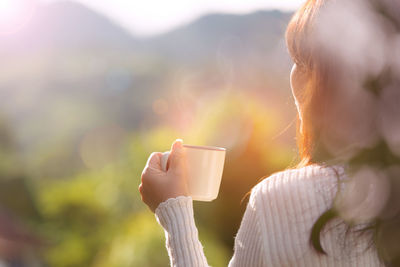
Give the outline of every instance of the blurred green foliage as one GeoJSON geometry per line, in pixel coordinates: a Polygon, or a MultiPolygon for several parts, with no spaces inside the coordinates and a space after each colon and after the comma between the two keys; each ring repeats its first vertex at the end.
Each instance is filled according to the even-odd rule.
{"type": "Polygon", "coordinates": [[[28,252],[22,249],[15,257],[26,257],[29,264],[33,254],[43,266],[65,267],[74,266],[103,266],[118,267],[131,266],[156,267],[169,265],[163,231],[148,208],[142,203],[138,190],[142,170],[151,151],[167,151],[175,138],[182,138],[186,144],[220,146],[227,148],[226,165],[218,199],[211,203],[194,202],[195,219],[208,261],[213,267],[226,266],[233,252],[233,241],[246,205],[242,199],[262,177],[287,166],[294,157],[294,127],[281,133],[287,126],[295,113],[294,104],[286,105],[290,93],[286,77],[290,64],[283,41],[283,30],[291,14],[277,11],[256,12],[248,15],[209,15],[168,34],[147,38],[133,36],[103,16],[75,2],[62,1],[40,6],[40,14],[20,31],[1,40],[0,49],[2,69],[0,78],[0,211],[19,222],[20,228],[32,234],[41,241],[28,246],[28,252]]]}
{"type": "MultiPolygon", "coordinates": [[[[212,101],[193,118],[194,124],[186,129],[179,129],[172,124],[159,124],[150,129],[125,134],[123,141],[112,143],[117,156],[93,165],[82,168],[70,177],[57,179],[44,177],[32,179],[27,178],[30,182],[30,191],[22,193],[31,196],[38,214],[31,227],[46,243],[42,253],[43,260],[51,266],[59,267],[80,266],[167,266],[169,262],[165,247],[165,239],[163,231],[148,208],[142,203],[137,188],[140,182],[140,174],[151,151],[167,151],[174,138],[183,138],[185,143],[227,146],[228,150],[225,169],[219,197],[213,203],[195,202],[195,215],[200,237],[210,264],[214,266],[226,266],[233,252],[233,242],[246,202],[241,203],[242,198],[261,177],[288,165],[293,157],[292,148],[283,135],[274,137],[285,126],[280,124],[279,115],[265,107],[256,99],[244,94],[232,94],[221,98],[217,98],[212,101]]],[[[52,154],[41,155],[41,162],[52,161],[52,154]]],[[[104,142],[96,145],[108,146],[104,142]]],[[[39,170],[42,165],[36,166],[39,170]]]]}

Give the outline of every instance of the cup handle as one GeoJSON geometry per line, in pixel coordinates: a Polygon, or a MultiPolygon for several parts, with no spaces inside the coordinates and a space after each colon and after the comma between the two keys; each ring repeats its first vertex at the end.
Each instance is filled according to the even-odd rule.
{"type": "Polygon", "coordinates": [[[168,169],[168,160],[170,153],[171,152],[165,152],[162,154],[161,161],[161,167],[163,171],[167,171],[168,169]]]}

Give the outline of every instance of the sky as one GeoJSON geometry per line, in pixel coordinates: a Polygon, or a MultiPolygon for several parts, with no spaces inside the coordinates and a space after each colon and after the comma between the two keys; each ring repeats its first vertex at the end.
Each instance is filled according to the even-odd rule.
{"type": "MultiPolygon", "coordinates": [[[[222,12],[239,14],[243,14],[262,9],[269,9],[294,10],[299,7],[304,0],[74,0],[92,8],[97,11],[104,14],[136,35],[152,35],[168,31],[180,25],[191,21],[205,14],[212,12],[222,12]]],[[[60,0],[41,0],[44,2],[54,2],[60,0]]]]}

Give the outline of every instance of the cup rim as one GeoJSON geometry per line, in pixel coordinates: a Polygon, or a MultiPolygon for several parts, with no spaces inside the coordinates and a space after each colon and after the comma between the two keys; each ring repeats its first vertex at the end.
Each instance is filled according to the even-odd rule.
{"type": "Polygon", "coordinates": [[[226,150],[226,149],[221,147],[207,146],[188,145],[184,144],[183,147],[197,149],[210,150],[214,151],[218,151],[225,152],[226,150]]]}

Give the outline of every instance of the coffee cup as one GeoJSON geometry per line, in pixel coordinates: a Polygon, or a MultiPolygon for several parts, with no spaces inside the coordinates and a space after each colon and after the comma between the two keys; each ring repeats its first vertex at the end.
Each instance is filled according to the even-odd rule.
{"type": "MultiPolygon", "coordinates": [[[[189,194],[193,200],[206,201],[211,201],[217,198],[221,181],[226,152],[225,148],[206,146],[182,145],[185,152],[187,161],[188,185],[189,194]]],[[[164,152],[161,161],[161,166],[164,171],[167,171],[167,165],[170,152],[164,152]]]]}

